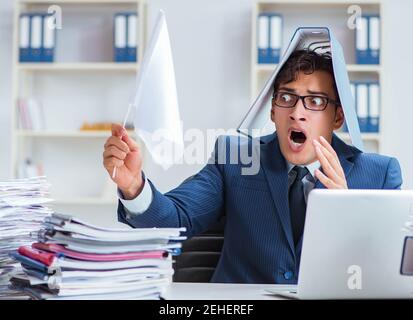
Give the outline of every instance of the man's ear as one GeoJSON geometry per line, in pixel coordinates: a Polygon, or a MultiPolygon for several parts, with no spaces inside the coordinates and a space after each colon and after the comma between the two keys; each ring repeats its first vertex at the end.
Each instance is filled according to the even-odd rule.
{"type": "Polygon", "coordinates": [[[336,108],[334,123],[334,130],[338,130],[343,124],[345,120],[343,109],[341,106],[336,108]]]}
{"type": "Polygon", "coordinates": [[[271,121],[275,123],[275,109],[276,109],[273,104],[273,100],[271,101],[272,105],[271,109],[270,114],[271,121]]]}

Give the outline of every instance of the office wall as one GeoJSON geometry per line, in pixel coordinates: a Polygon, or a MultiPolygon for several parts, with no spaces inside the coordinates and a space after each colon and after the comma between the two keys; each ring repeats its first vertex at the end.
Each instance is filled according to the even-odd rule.
{"type": "Polygon", "coordinates": [[[13,15],[14,1],[10,0],[0,1],[0,179],[9,178],[9,173],[10,159],[9,155],[10,145],[10,129],[11,125],[10,121],[11,85],[12,69],[11,71],[12,59],[12,39],[13,35],[12,31],[13,21],[13,15]]]}
{"type": "MultiPolygon", "coordinates": [[[[250,54],[250,28],[252,0],[212,0],[207,2],[198,0],[149,0],[149,21],[151,22],[158,9],[163,8],[167,15],[174,56],[180,106],[185,128],[227,128],[236,126],[249,104],[250,54]]],[[[405,188],[413,188],[413,149],[409,140],[413,117],[413,108],[408,95],[411,90],[411,76],[413,72],[413,45],[408,33],[413,27],[411,16],[413,9],[413,3],[408,0],[385,1],[383,9],[384,29],[383,37],[388,51],[383,52],[386,67],[383,85],[387,85],[388,97],[386,105],[395,111],[386,113],[386,131],[391,133],[383,139],[384,151],[399,158],[404,174],[405,188]]],[[[12,16],[13,0],[0,1],[0,146],[0,178],[8,178],[9,171],[10,125],[11,69],[12,16]]],[[[187,176],[197,171],[201,165],[187,166],[179,165],[165,173],[147,161],[147,171],[163,192],[174,186],[187,176]]]]}
{"type": "Polygon", "coordinates": [[[382,56],[385,60],[386,67],[382,85],[386,86],[387,94],[385,103],[388,111],[386,114],[386,126],[385,131],[389,133],[383,137],[383,147],[386,153],[397,157],[401,164],[404,180],[403,189],[413,189],[413,144],[412,140],[413,110],[413,104],[409,98],[409,93],[412,89],[413,61],[413,44],[410,33],[413,27],[413,22],[412,18],[413,10],[413,2],[408,0],[394,0],[396,1],[385,0],[383,6],[383,19],[384,26],[383,39],[387,44],[382,56]]]}

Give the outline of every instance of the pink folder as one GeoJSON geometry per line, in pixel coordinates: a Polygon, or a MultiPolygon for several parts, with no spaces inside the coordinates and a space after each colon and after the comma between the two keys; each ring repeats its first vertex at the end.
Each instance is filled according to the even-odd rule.
{"type": "Polygon", "coordinates": [[[115,254],[95,254],[83,253],[67,249],[63,246],[58,244],[34,243],[33,242],[32,247],[39,250],[43,250],[51,252],[58,254],[62,254],[68,257],[81,260],[94,261],[122,261],[126,260],[149,259],[159,259],[168,257],[168,252],[164,251],[150,251],[134,252],[115,254]]]}

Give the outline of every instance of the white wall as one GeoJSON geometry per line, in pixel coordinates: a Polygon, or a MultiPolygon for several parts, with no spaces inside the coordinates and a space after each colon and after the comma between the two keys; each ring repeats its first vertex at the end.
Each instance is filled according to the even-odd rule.
{"type": "MultiPolygon", "coordinates": [[[[250,35],[252,0],[212,0],[208,1],[194,0],[149,0],[149,30],[154,16],[160,7],[166,12],[174,57],[180,106],[185,128],[228,128],[236,126],[249,105],[250,97],[250,35]]],[[[413,108],[408,96],[411,91],[413,68],[412,56],[413,46],[409,32],[413,27],[411,16],[413,12],[413,3],[408,0],[385,1],[383,9],[384,37],[387,49],[383,54],[386,66],[383,82],[388,93],[385,109],[393,111],[386,113],[386,127],[384,131],[388,133],[384,138],[383,145],[385,152],[397,157],[401,162],[405,181],[404,188],[413,188],[413,166],[410,160],[413,156],[413,149],[409,140],[413,117],[413,108]]],[[[0,1],[0,146],[0,178],[8,178],[9,171],[10,125],[11,73],[11,49],[13,6],[14,0],[0,1]]],[[[163,192],[176,185],[183,179],[198,170],[201,166],[177,166],[165,173],[154,166],[147,164],[147,172],[163,192]]]]}
{"type": "Polygon", "coordinates": [[[9,149],[10,151],[10,116],[11,94],[11,82],[12,72],[11,68],[12,64],[12,39],[13,35],[12,30],[14,1],[10,0],[0,1],[0,179],[9,178],[10,170],[9,168],[10,164],[9,149]]]}
{"type": "Polygon", "coordinates": [[[413,103],[409,97],[412,91],[413,65],[413,45],[411,33],[413,26],[412,13],[413,15],[413,2],[408,0],[397,0],[391,1],[389,0],[384,2],[383,9],[383,39],[386,43],[386,49],[383,53],[386,67],[382,85],[386,86],[387,91],[385,105],[386,111],[385,130],[386,134],[383,138],[383,149],[386,153],[394,156],[398,158],[401,164],[404,180],[403,189],[413,189],[413,143],[412,139],[413,117],[413,103]]]}

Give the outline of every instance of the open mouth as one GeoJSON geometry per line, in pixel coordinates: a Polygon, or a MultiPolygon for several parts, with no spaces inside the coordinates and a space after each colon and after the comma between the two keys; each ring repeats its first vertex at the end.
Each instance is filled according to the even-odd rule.
{"type": "Polygon", "coordinates": [[[290,133],[290,140],[294,143],[298,145],[304,144],[307,138],[305,134],[303,132],[299,131],[292,130],[290,133]]]}

